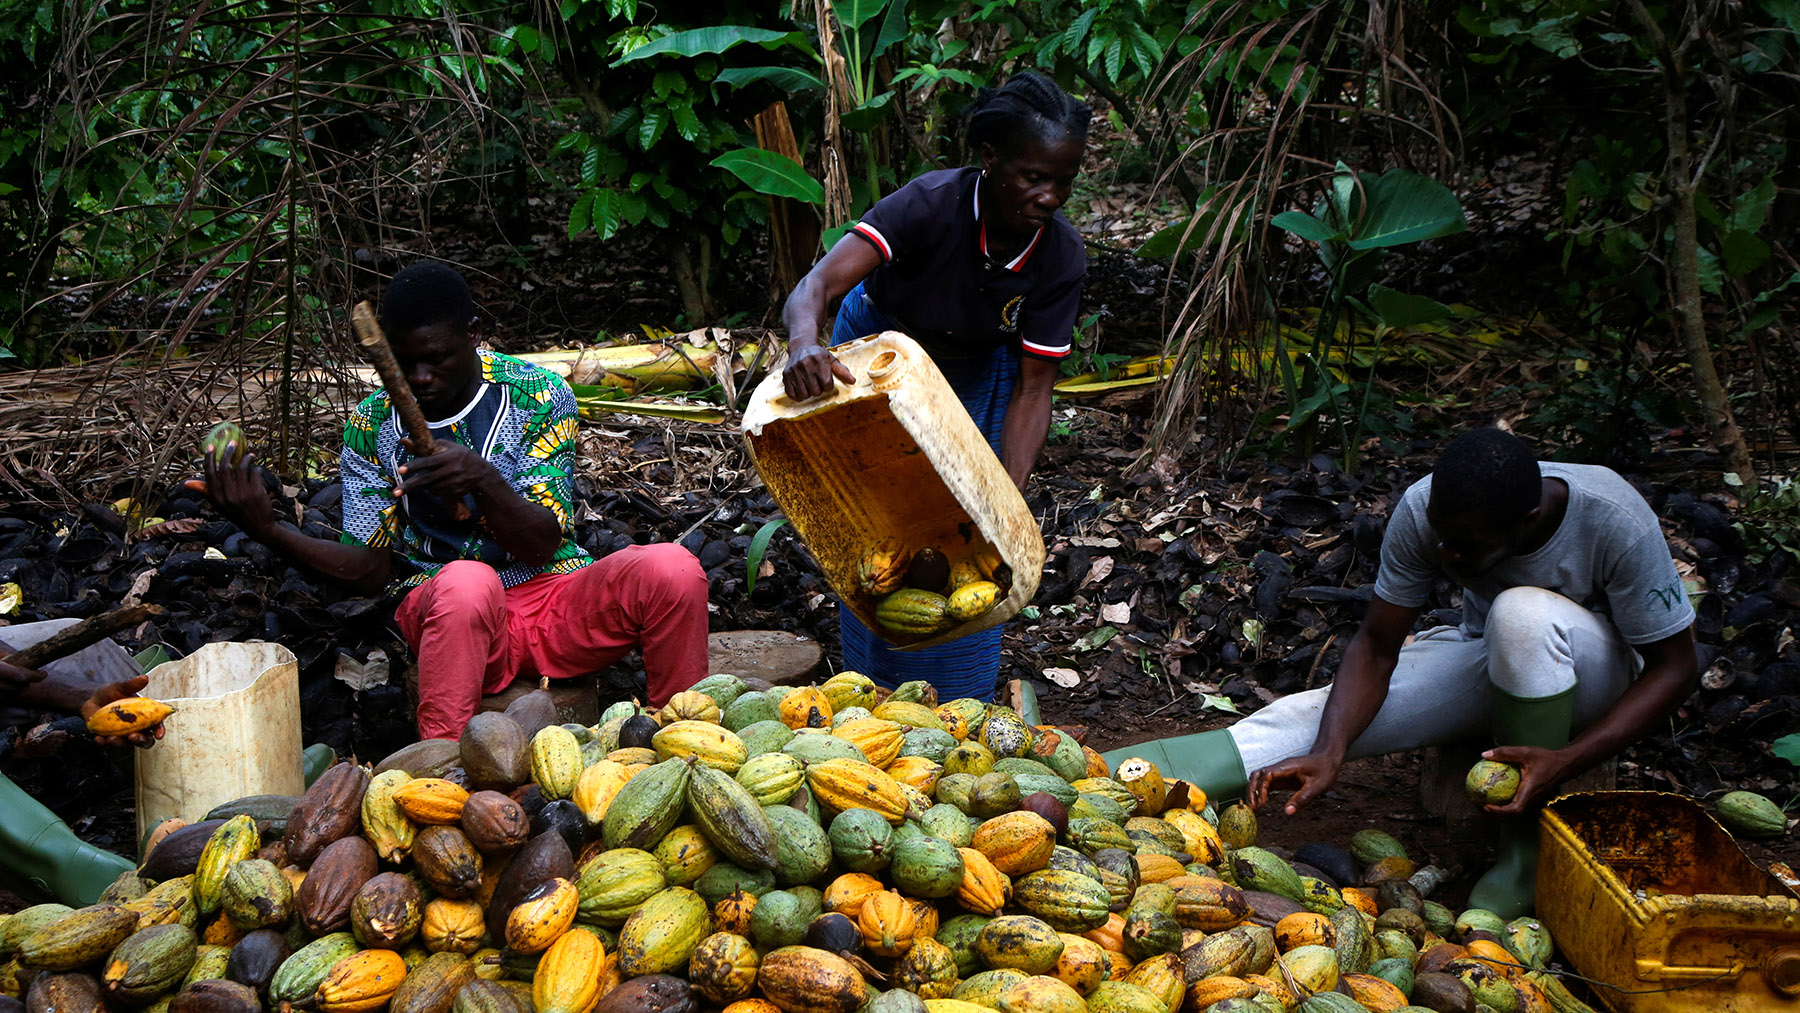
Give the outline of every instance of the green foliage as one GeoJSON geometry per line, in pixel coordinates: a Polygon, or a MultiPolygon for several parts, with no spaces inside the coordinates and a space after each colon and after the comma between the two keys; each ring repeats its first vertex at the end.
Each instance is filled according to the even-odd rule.
{"type": "Polygon", "coordinates": [[[1796,766],[1800,766],[1800,733],[1795,733],[1774,740],[1771,744],[1771,752],[1776,756],[1796,766]]]}
{"type": "Polygon", "coordinates": [[[1739,488],[1742,502],[1733,523],[1743,537],[1747,556],[1760,565],[1779,553],[1786,553],[1800,562],[1800,481],[1793,477],[1764,478],[1757,487],[1745,488],[1735,474],[1728,473],[1722,478],[1727,485],[1739,488]]]}
{"type": "Polygon", "coordinates": [[[754,593],[759,572],[764,560],[769,542],[775,533],[788,522],[787,517],[772,518],[760,526],[753,536],[746,553],[746,596],[754,593]]]}
{"type": "Polygon", "coordinates": [[[1375,405],[1373,357],[1391,332],[1450,317],[1451,309],[1432,299],[1403,293],[1373,282],[1384,250],[1462,232],[1467,224],[1457,196],[1441,183],[1398,168],[1379,175],[1355,172],[1340,161],[1311,213],[1292,209],[1274,216],[1271,224],[1317,245],[1318,254],[1331,279],[1309,351],[1291,358],[1277,329],[1276,363],[1287,398],[1286,434],[1298,436],[1302,450],[1309,453],[1320,423],[1336,425],[1347,467],[1352,465],[1365,428],[1382,432],[1384,411],[1370,411],[1375,405]],[[1353,393],[1351,381],[1331,364],[1341,318],[1352,308],[1376,321],[1370,365],[1358,406],[1353,411],[1346,402],[1353,393]]]}

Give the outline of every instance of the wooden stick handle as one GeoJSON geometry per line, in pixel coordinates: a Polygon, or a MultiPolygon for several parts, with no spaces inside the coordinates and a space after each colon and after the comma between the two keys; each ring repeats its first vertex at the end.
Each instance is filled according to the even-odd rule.
{"type": "Polygon", "coordinates": [[[415,452],[420,456],[428,456],[435,451],[435,443],[428,425],[404,375],[383,333],[371,304],[367,300],[357,303],[352,312],[353,331],[365,357],[376,371],[393,407],[414,443],[415,452]]]}
{"type": "Polygon", "coordinates": [[[139,604],[114,609],[63,628],[42,641],[4,658],[7,663],[21,668],[38,669],[51,662],[67,656],[162,613],[163,609],[155,604],[139,604]]]}
{"type": "MultiPolygon", "coordinates": [[[[414,452],[420,457],[430,456],[437,449],[428,424],[390,347],[369,302],[364,300],[352,309],[352,327],[363,353],[377,373],[393,407],[414,444],[414,452]]],[[[471,512],[467,504],[458,498],[449,504],[452,516],[459,521],[470,519],[471,512]]]]}

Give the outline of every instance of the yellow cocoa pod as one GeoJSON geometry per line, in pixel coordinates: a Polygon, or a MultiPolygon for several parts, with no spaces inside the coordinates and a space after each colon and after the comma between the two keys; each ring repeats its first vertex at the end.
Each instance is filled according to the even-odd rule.
{"type": "Polygon", "coordinates": [[[912,947],[917,925],[916,913],[911,903],[896,891],[884,891],[864,900],[858,915],[858,926],[863,938],[864,948],[879,956],[896,958],[903,955],[912,947]]]}
{"type": "Polygon", "coordinates": [[[952,621],[967,622],[977,618],[992,609],[1001,597],[1001,590],[998,585],[990,581],[978,580],[956,588],[947,599],[945,612],[952,621]]]}
{"type": "Polygon", "coordinates": [[[559,725],[546,725],[532,737],[529,751],[532,776],[543,796],[551,800],[567,799],[572,795],[577,781],[583,769],[580,746],[573,733],[559,725]]]}
{"type": "Polygon", "coordinates": [[[585,931],[566,931],[551,943],[536,967],[532,982],[532,1000],[537,1013],[588,1013],[600,999],[600,975],[606,960],[605,946],[597,936],[585,931]]]}
{"type": "Polygon", "coordinates": [[[175,712],[175,708],[165,703],[145,697],[129,697],[106,704],[85,720],[88,731],[100,736],[121,736],[150,730],[175,712]]]}
{"type": "Polygon", "coordinates": [[[1119,765],[1115,779],[1124,785],[1138,801],[1137,813],[1147,816],[1155,816],[1162,813],[1167,793],[1167,786],[1159,769],[1148,761],[1134,757],[1124,761],[1119,765]]]}
{"type": "Polygon", "coordinates": [[[721,709],[711,696],[700,692],[684,691],[674,695],[658,714],[658,721],[665,726],[684,720],[692,720],[717,724],[723,715],[721,709]]]}
{"type": "Polygon", "coordinates": [[[844,671],[835,675],[820,686],[821,691],[825,693],[832,706],[834,714],[852,707],[873,708],[876,703],[877,687],[869,677],[853,671],[844,671]]]}
{"type": "Polygon", "coordinates": [[[627,767],[614,761],[603,759],[590,765],[582,772],[575,785],[572,800],[590,826],[598,826],[604,818],[618,792],[632,776],[627,767]]]}
{"type": "Polygon", "coordinates": [[[833,735],[850,742],[861,750],[871,764],[885,769],[889,767],[899,755],[904,745],[904,729],[898,723],[868,716],[848,721],[831,730],[833,735]]]}
{"type": "Polygon", "coordinates": [[[865,551],[858,567],[858,587],[863,593],[872,597],[882,597],[898,589],[905,576],[912,557],[897,538],[887,537],[865,551]]]}
{"type": "Polygon", "coordinates": [[[361,802],[361,822],[364,837],[371,843],[382,860],[396,864],[406,857],[414,841],[417,829],[393,799],[393,792],[413,778],[404,770],[388,770],[372,777],[361,802]]]}
{"type": "Polygon", "coordinates": [[[203,850],[195,873],[194,887],[197,904],[201,914],[211,914],[219,909],[225,876],[235,864],[253,857],[260,846],[260,836],[254,819],[248,815],[241,814],[228,820],[214,832],[203,850]]]}
{"type": "Polygon", "coordinates": [[[407,817],[416,823],[426,825],[449,825],[459,822],[462,808],[470,793],[456,783],[441,778],[414,778],[396,788],[392,795],[393,801],[407,817]]]}
{"type": "Polygon", "coordinates": [[[808,785],[814,797],[821,805],[839,812],[857,808],[865,808],[877,812],[894,825],[898,825],[906,819],[912,806],[899,782],[872,764],[848,759],[833,759],[810,765],[806,771],[808,785]]]}
{"type": "Polygon", "coordinates": [[[317,987],[313,997],[315,1008],[323,1013],[370,1013],[387,1005],[407,974],[404,958],[397,951],[382,949],[366,949],[344,958],[334,965],[317,987]]]}
{"type": "Polygon", "coordinates": [[[555,877],[530,890],[509,915],[506,922],[506,941],[509,948],[520,953],[530,954],[543,952],[567,931],[575,921],[580,896],[575,885],[567,879],[555,877]]]}
{"type": "Polygon", "coordinates": [[[700,764],[734,775],[748,757],[748,747],[735,733],[717,724],[695,720],[681,720],[667,726],[655,733],[651,741],[660,760],[692,757],[700,764]]]}
{"type": "Polygon", "coordinates": [[[830,729],[833,710],[829,699],[818,687],[802,687],[791,691],[782,699],[779,710],[780,720],[791,729],[810,728],[830,729]]]}
{"type": "MultiPolygon", "coordinates": [[[[928,796],[933,792],[942,772],[942,766],[925,756],[898,757],[885,768],[887,772],[905,787],[910,787],[928,796]]],[[[931,807],[928,799],[925,809],[931,807]]]]}
{"type": "Polygon", "coordinates": [[[419,938],[431,952],[476,953],[485,930],[484,912],[480,902],[473,900],[458,900],[439,896],[424,906],[419,938]]]}

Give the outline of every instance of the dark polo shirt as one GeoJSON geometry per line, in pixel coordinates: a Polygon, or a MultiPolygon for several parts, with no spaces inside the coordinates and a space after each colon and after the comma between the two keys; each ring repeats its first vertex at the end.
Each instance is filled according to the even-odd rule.
{"type": "Polygon", "coordinates": [[[978,168],[926,172],[876,204],[852,230],[881,254],[882,262],[864,283],[876,308],[893,319],[937,360],[984,359],[998,346],[1016,344],[1023,355],[1055,361],[1068,355],[1086,270],[1086,256],[1080,236],[1059,211],[1023,250],[1007,261],[989,256],[978,197],[978,168]]]}

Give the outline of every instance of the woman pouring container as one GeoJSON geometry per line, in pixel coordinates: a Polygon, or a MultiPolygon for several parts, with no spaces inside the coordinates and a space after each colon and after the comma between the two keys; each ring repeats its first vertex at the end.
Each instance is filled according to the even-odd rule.
{"type": "MultiPolygon", "coordinates": [[[[820,340],[827,306],[842,298],[829,341],[832,346],[886,330],[898,330],[918,341],[939,368],[1015,483],[1022,489],[1046,440],[1058,362],[1068,355],[1086,270],[1082,239],[1061,213],[1080,168],[1090,111],[1043,76],[1021,72],[996,89],[982,89],[966,127],[980,166],[927,172],[876,204],[800,282],[783,307],[790,359],[782,377],[788,397],[802,401],[830,392],[836,378],[853,384],[854,378],[820,340]]],[[[942,699],[992,699],[998,674],[1002,627],[996,626],[940,647],[898,653],[846,610],[840,610],[844,665],[890,687],[918,678],[933,683],[942,699]]]]}

